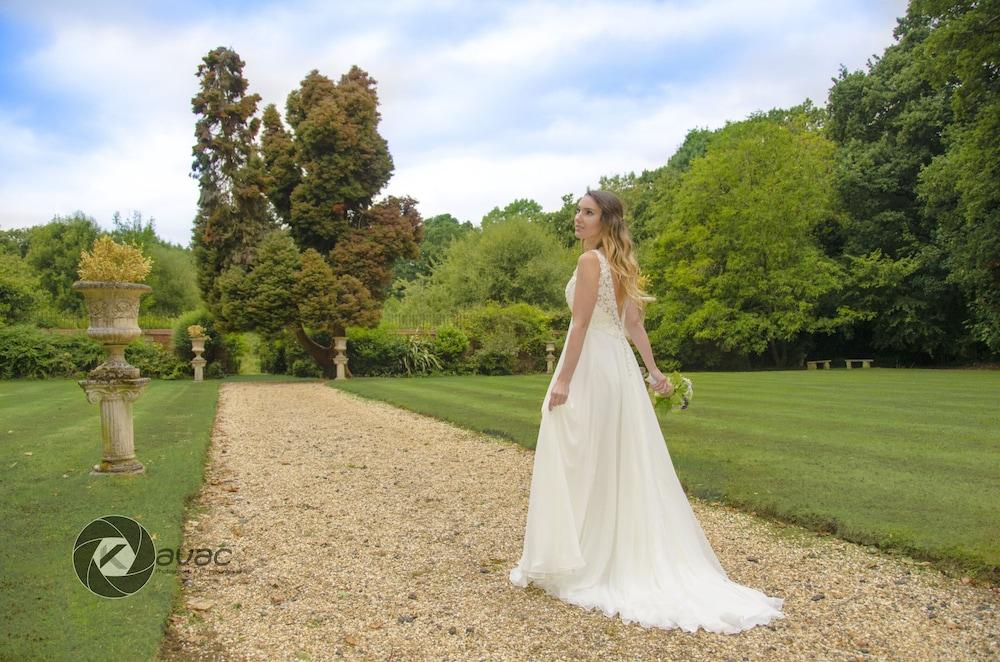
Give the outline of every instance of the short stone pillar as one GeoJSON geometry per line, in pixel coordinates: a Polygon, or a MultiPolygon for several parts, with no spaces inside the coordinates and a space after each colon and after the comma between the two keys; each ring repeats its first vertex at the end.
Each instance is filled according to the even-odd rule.
{"type": "Polygon", "coordinates": [[[347,336],[338,336],[334,338],[336,354],[333,360],[336,366],[336,380],[342,380],[346,379],[346,367],[348,360],[346,355],[347,343],[347,336]]]}
{"type": "Polygon", "coordinates": [[[205,336],[196,336],[190,338],[192,345],[192,350],[196,357],[191,361],[194,371],[194,381],[199,382],[204,380],[203,371],[207,361],[201,355],[205,350],[205,336]]]}
{"type": "Polygon", "coordinates": [[[102,459],[99,465],[94,465],[90,475],[126,474],[144,473],[144,465],[136,459],[134,448],[133,417],[132,404],[142,393],[150,381],[149,377],[108,381],[88,379],[77,382],[84,389],[89,404],[100,404],[100,413],[102,444],[102,459]]]}
{"type": "Polygon", "coordinates": [[[546,351],[547,373],[549,374],[553,373],[555,356],[554,355],[555,343],[550,341],[546,343],[546,351]]]}

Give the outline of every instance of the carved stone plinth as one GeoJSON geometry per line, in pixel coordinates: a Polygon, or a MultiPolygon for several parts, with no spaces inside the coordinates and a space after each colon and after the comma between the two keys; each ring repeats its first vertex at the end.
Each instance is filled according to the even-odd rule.
{"type": "Polygon", "coordinates": [[[546,351],[547,373],[551,374],[553,372],[554,364],[555,357],[553,353],[555,348],[554,342],[546,342],[546,351]]]}
{"type": "Polygon", "coordinates": [[[95,465],[90,475],[115,475],[144,473],[144,466],[135,457],[134,444],[132,403],[140,396],[150,381],[149,377],[108,381],[88,379],[77,382],[85,392],[88,402],[92,404],[100,404],[100,411],[102,446],[102,460],[99,465],[95,465]]]}
{"type": "Polygon", "coordinates": [[[346,373],[345,371],[348,360],[346,355],[347,343],[347,336],[339,336],[334,338],[335,343],[334,347],[337,353],[333,360],[336,366],[336,380],[342,380],[346,379],[346,373]]]}

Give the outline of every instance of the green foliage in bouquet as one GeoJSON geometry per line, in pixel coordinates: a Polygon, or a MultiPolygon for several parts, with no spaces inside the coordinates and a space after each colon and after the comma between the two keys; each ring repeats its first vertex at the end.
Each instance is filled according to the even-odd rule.
{"type": "Polygon", "coordinates": [[[678,371],[674,371],[666,376],[668,380],[673,386],[669,396],[664,396],[653,390],[651,385],[648,389],[654,408],[661,408],[669,412],[676,406],[682,410],[687,408],[693,398],[693,385],[691,380],[678,371]]]}

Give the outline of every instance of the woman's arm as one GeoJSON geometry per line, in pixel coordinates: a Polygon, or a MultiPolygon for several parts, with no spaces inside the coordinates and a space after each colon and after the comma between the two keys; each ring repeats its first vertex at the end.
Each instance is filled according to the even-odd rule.
{"type": "Polygon", "coordinates": [[[569,385],[581,355],[585,337],[597,302],[600,272],[599,256],[589,251],[579,256],[572,312],[573,320],[566,342],[565,357],[562,367],[550,394],[549,409],[564,403],[568,397],[569,385]]]}
{"type": "Polygon", "coordinates": [[[639,311],[632,301],[628,300],[625,305],[624,318],[623,323],[626,333],[636,348],[639,352],[648,371],[651,372],[656,369],[655,361],[652,353],[651,346],[647,333],[644,326],[643,319],[639,317],[639,311]]]}
{"type": "Polygon", "coordinates": [[[653,389],[667,396],[673,391],[673,386],[656,366],[649,339],[642,320],[636,307],[631,300],[627,300],[625,305],[623,325],[627,334],[634,346],[638,349],[649,374],[654,380],[653,389]]]}

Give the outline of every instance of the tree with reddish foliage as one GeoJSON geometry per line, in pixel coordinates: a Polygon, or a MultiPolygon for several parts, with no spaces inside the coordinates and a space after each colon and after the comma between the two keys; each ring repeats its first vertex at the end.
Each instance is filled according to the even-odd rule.
{"type": "Polygon", "coordinates": [[[378,103],[374,80],[358,67],[354,67],[336,83],[314,69],[288,97],[284,122],[273,104],[263,110],[261,149],[265,175],[264,190],[274,212],[284,227],[265,238],[252,266],[234,265],[220,280],[225,311],[235,327],[275,332],[289,328],[329,378],[335,374],[333,337],[345,335],[347,326],[372,326],[377,324],[393,278],[393,264],[400,258],[416,258],[423,235],[422,221],[413,199],[392,197],[374,201],[389,179],[394,166],[386,142],[378,132],[378,103]]]}

